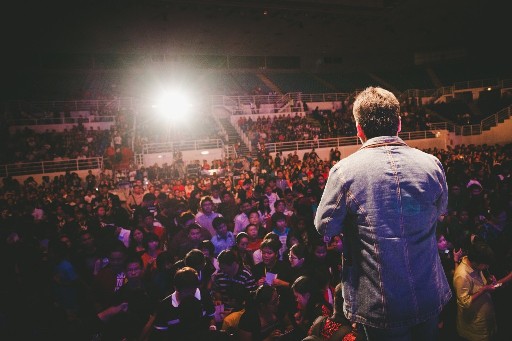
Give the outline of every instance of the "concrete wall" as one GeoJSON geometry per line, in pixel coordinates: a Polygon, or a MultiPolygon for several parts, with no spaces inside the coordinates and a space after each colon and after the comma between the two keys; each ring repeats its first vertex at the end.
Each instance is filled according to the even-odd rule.
{"type": "Polygon", "coordinates": [[[333,102],[306,102],[309,111],[310,111],[314,110],[318,105],[319,110],[332,110],[333,108],[337,109],[341,108],[341,102],[339,101],[335,101],[333,102]]]}
{"type": "MultiPolygon", "coordinates": [[[[202,160],[207,160],[210,164],[214,160],[223,159],[223,152],[221,148],[216,149],[210,149],[202,151],[200,150],[182,151],[182,157],[186,164],[190,162],[185,161],[187,160],[199,160],[202,165],[202,160]],[[201,154],[205,152],[208,152],[208,154],[201,154]]],[[[166,163],[170,165],[174,162],[173,153],[169,152],[170,153],[151,154],[147,154],[143,155],[144,161],[144,166],[148,167],[156,164],[160,166],[166,163]]]]}
{"type": "MultiPolygon", "coordinates": [[[[448,131],[439,131],[438,137],[434,139],[429,139],[407,140],[405,141],[409,146],[423,150],[431,148],[446,149],[449,139],[449,135],[448,131]]],[[[341,157],[344,158],[359,150],[362,144],[357,144],[359,145],[343,146],[338,147],[341,153],[341,157]]],[[[329,156],[331,147],[326,148],[315,148],[315,150],[319,156],[323,160],[329,160],[329,156]]],[[[308,150],[301,150],[297,151],[297,154],[301,160],[305,153],[311,151],[310,149],[308,150]]],[[[287,151],[282,153],[283,157],[294,153],[294,151],[287,151]]],[[[271,153],[272,157],[275,157],[275,153],[271,153]]]]}
{"type": "MultiPolygon", "coordinates": [[[[54,173],[47,173],[43,174],[27,175],[13,176],[12,178],[17,180],[21,183],[22,183],[28,178],[31,176],[40,185],[43,181],[43,176],[48,176],[51,182],[55,176],[59,176],[65,174],[65,172],[56,172],[54,173]]],[[[88,174],[88,170],[80,170],[76,171],[71,171],[71,173],[77,173],[79,177],[83,180],[85,180],[85,178],[88,174]]],[[[100,169],[94,169],[93,168],[92,173],[98,177],[101,171],[100,169]]],[[[107,173],[111,174],[111,171],[105,171],[105,173],[107,173]]]]}
{"type": "Polygon", "coordinates": [[[450,134],[450,145],[453,146],[463,144],[473,144],[477,145],[486,144],[490,145],[499,144],[503,144],[512,143],[512,118],[509,118],[502,123],[479,135],[467,136],[457,136],[454,134],[450,134]]]}

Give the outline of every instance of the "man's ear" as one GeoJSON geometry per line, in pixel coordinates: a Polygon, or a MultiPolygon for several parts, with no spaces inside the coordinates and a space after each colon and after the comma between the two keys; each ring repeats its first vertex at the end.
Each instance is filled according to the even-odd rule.
{"type": "Polygon", "coordinates": [[[359,137],[362,141],[366,141],[366,137],[364,131],[363,131],[361,126],[357,123],[356,125],[357,133],[357,137],[359,137]]]}
{"type": "Polygon", "coordinates": [[[399,121],[398,125],[397,134],[397,136],[400,131],[401,133],[401,118],[399,115],[399,121]]]}

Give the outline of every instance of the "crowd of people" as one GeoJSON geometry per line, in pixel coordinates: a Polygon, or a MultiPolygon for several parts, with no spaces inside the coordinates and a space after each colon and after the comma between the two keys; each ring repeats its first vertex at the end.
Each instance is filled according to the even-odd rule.
{"type": "MultiPolygon", "coordinates": [[[[220,160],[213,166],[226,169],[213,175],[175,177],[156,166],[138,170],[128,178],[115,179],[105,171],[96,176],[91,172],[82,180],[73,172],[37,183],[30,178],[23,183],[5,177],[1,190],[1,209],[0,230],[5,273],[2,283],[2,333],[11,337],[96,340],[175,339],[198,339],[269,340],[273,338],[284,340],[324,340],[335,334],[338,340],[364,340],[364,334],[340,312],[342,299],[339,288],[343,234],[322,240],[313,226],[313,219],[332,165],[339,160],[339,152],[332,149],[329,160],[322,160],[313,149],[300,158],[295,154],[271,156],[262,152],[257,158],[246,157],[240,168],[220,160]]],[[[482,258],[472,252],[475,239],[488,244],[486,276],[505,277],[511,272],[512,145],[470,146],[428,151],[438,157],[446,171],[449,187],[449,210],[438,223],[438,249],[449,283],[463,283],[460,266],[482,258]]],[[[506,319],[511,288],[506,284],[493,293],[498,333],[504,340],[511,335],[506,319]]],[[[442,313],[438,328],[444,340],[456,340],[458,292],[442,313]]],[[[492,308],[490,293],[485,302],[492,308]]]]}
{"type": "MultiPolygon", "coordinates": [[[[109,147],[116,149],[116,145],[134,149],[132,153],[142,153],[144,144],[183,140],[214,138],[226,139],[221,130],[216,124],[202,124],[205,118],[201,115],[189,115],[187,122],[162,122],[161,117],[139,116],[135,130],[133,126],[135,113],[131,111],[113,111],[103,110],[90,113],[87,117],[72,119],[67,112],[62,114],[64,120],[69,119],[78,124],[63,132],[48,130],[43,133],[38,133],[27,127],[10,134],[6,125],[2,126],[2,139],[9,152],[3,153],[0,162],[4,164],[11,163],[45,161],[94,157],[109,155],[109,147]],[[98,122],[107,116],[115,117],[114,124],[109,130],[87,129],[82,124],[87,121],[98,122]]],[[[240,117],[237,123],[246,135],[255,150],[263,150],[268,143],[310,140],[352,136],[356,135],[352,111],[353,100],[340,101],[340,106],[330,110],[308,109],[306,102],[303,106],[308,115],[286,114],[254,118],[240,117]]],[[[434,118],[425,108],[412,103],[402,103],[402,132],[427,130],[430,123],[434,123],[434,118]]],[[[471,119],[469,111],[459,114],[458,118],[451,118],[448,113],[455,111],[454,107],[458,102],[428,105],[431,111],[438,112],[458,124],[467,124],[478,123],[471,119]]],[[[21,113],[21,117],[28,119],[36,118],[49,124],[60,122],[62,118],[56,118],[55,113],[49,112],[36,116],[26,113],[21,113]]],[[[510,104],[510,94],[493,101],[493,111],[510,104]]],[[[489,102],[485,98],[475,104],[482,103],[482,111],[486,110],[487,115],[493,114],[483,105],[489,102]]],[[[9,119],[15,118],[13,113],[9,119]]]]}
{"type": "MultiPolygon", "coordinates": [[[[368,328],[343,315],[343,298],[340,283],[345,236],[340,232],[328,238],[321,238],[313,222],[332,168],[342,158],[338,148],[331,149],[328,159],[323,160],[314,149],[299,157],[297,152],[272,156],[261,147],[266,143],[306,140],[357,134],[351,104],[345,101],[339,109],[328,111],[313,110],[311,116],[318,126],[297,114],[253,119],[240,117],[238,123],[259,151],[256,158],[250,155],[196,164],[200,171],[189,173],[169,165],[132,168],[125,172],[104,170],[95,175],[91,170],[84,178],[69,172],[38,183],[30,176],[22,183],[7,176],[0,189],[0,232],[6,275],[2,283],[0,335],[16,339],[40,338],[92,340],[193,340],[207,338],[218,340],[365,340],[368,328]]],[[[504,145],[462,145],[444,150],[430,149],[425,151],[437,157],[444,169],[448,185],[448,211],[438,218],[436,234],[439,256],[452,296],[436,323],[441,340],[478,340],[508,340],[512,335],[507,320],[512,278],[512,144],[504,145]]],[[[4,162],[24,162],[100,156],[110,151],[116,153],[133,139],[136,149],[149,141],[157,141],[170,131],[153,134],[155,122],[141,123],[136,135],[129,117],[119,113],[114,126],[108,130],[87,129],[80,123],[69,132],[37,134],[28,128],[15,133],[14,138],[4,137],[8,152],[3,154],[4,162]]],[[[421,130],[427,126],[429,117],[404,110],[401,121],[403,130],[421,130]]],[[[412,214],[419,210],[421,205],[411,200],[405,210],[412,214]]]]}
{"type": "MultiPolygon", "coordinates": [[[[323,139],[342,137],[350,137],[356,135],[354,119],[352,113],[352,101],[345,100],[341,102],[341,107],[328,110],[321,110],[317,107],[305,116],[301,116],[297,113],[295,114],[285,114],[270,116],[253,118],[249,117],[240,117],[237,123],[242,130],[247,136],[253,148],[263,149],[266,143],[274,143],[309,140],[316,141],[323,139]]],[[[428,124],[433,122],[432,117],[421,108],[404,104],[402,114],[402,131],[405,132],[428,130],[428,124]]]]}
{"type": "MultiPolygon", "coordinates": [[[[0,158],[0,164],[5,164],[48,161],[55,161],[96,157],[113,157],[117,154],[121,155],[121,148],[128,148],[134,153],[142,153],[144,144],[184,140],[226,138],[215,124],[206,125],[200,124],[204,118],[196,117],[184,124],[171,130],[171,126],[156,119],[147,119],[137,124],[137,128],[133,130],[133,112],[116,111],[107,113],[112,115],[114,124],[109,129],[91,128],[84,127],[85,119],[73,119],[74,126],[61,132],[48,129],[41,134],[27,126],[9,133],[7,125],[2,126],[2,134],[0,138],[7,150],[0,158]]],[[[87,118],[87,122],[101,122],[101,117],[108,114],[104,112],[100,115],[92,113],[87,118]]],[[[59,119],[48,118],[48,124],[57,124],[59,119]]]]}
{"type": "MultiPolygon", "coordinates": [[[[42,133],[28,127],[20,128],[9,134],[9,127],[3,124],[1,138],[7,151],[1,155],[0,163],[4,164],[15,163],[49,161],[57,161],[67,159],[75,159],[106,156],[109,147],[118,149],[122,146],[129,146],[132,138],[133,129],[130,129],[130,117],[128,113],[118,111],[114,112],[93,112],[87,117],[77,118],[72,128],[60,132],[48,129],[42,133]],[[100,122],[104,116],[115,117],[114,124],[108,129],[93,128],[84,126],[85,121],[100,122]]],[[[48,118],[48,124],[54,123],[52,118],[48,118]]]]}

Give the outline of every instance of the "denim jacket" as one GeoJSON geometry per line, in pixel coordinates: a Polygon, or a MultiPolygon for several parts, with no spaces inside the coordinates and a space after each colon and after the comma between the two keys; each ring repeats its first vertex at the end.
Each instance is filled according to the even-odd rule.
{"type": "Polygon", "coordinates": [[[389,328],[413,326],[437,315],[452,296],[438,254],[435,234],[437,219],[446,210],[448,195],[445,175],[441,164],[436,157],[408,146],[398,136],[382,136],[367,140],[360,150],[339,162],[332,168],[316,214],[315,225],[320,234],[330,236],[344,232],[343,266],[342,277],[345,314],[351,321],[378,328],[389,328]]]}

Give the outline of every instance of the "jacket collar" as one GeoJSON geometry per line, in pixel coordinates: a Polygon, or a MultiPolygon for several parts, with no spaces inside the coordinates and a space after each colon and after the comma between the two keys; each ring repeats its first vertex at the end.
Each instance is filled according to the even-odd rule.
{"type": "Polygon", "coordinates": [[[407,145],[400,137],[396,136],[378,136],[380,137],[375,137],[368,140],[364,143],[360,149],[369,148],[373,148],[388,145],[402,145],[407,146],[407,145]]]}

